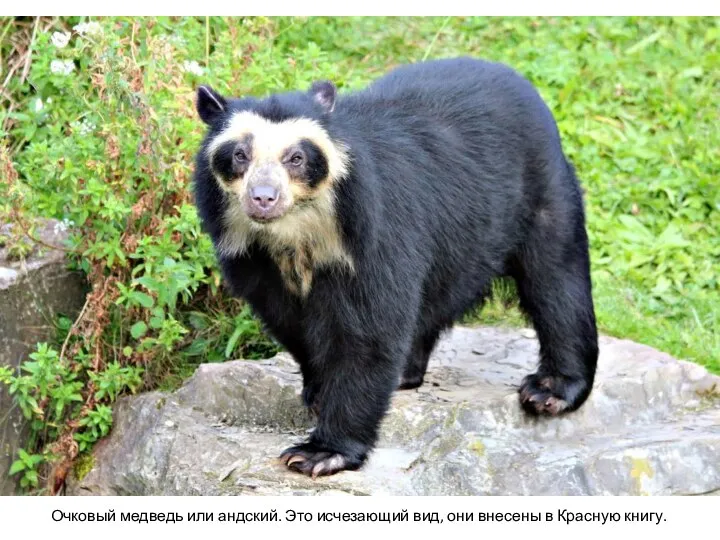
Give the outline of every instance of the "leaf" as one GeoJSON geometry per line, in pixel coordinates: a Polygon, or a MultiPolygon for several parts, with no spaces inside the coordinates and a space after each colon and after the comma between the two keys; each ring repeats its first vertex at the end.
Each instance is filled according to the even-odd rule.
{"type": "Polygon", "coordinates": [[[231,336],[226,346],[225,351],[225,357],[229,359],[233,352],[238,341],[244,332],[244,327],[237,327],[231,336]]]}
{"type": "Polygon", "coordinates": [[[674,222],[671,222],[657,239],[656,242],[656,246],[664,249],[685,247],[689,245],[689,242],[684,238],[680,229],[674,222]]]}
{"type": "Polygon", "coordinates": [[[27,468],[32,467],[32,462],[31,455],[27,453],[24,449],[20,448],[19,450],[18,448],[18,455],[20,459],[24,463],[27,468]]]}
{"type": "Polygon", "coordinates": [[[25,462],[24,464],[22,460],[16,460],[11,466],[8,474],[11,475],[17,474],[19,472],[25,470],[26,467],[25,462]]]}
{"type": "Polygon", "coordinates": [[[25,473],[24,477],[30,484],[34,486],[37,485],[38,481],[37,472],[34,470],[27,470],[25,473]]]}
{"type": "Polygon", "coordinates": [[[150,309],[154,304],[154,299],[149,295],[145,293],[138,291],[134,291],[132,294],[133,299],[137,301],[141,306],[150,309]]]}
{"type": "Polygon", "coordinates": [[[681,79],[690,78],[701,78],[704,74],[704,69],[700,66],[693,66],[682,71],[677,77],[681,79]]]}
{"type": "Polygon", "coordinates": [[[624,54],[630,55],[636,52],[643,50],[659,39],[664,34],[664,30],[661,29],[648,36],[626,50],[624,54]]]}
{"type": "Polygon", "coordinates": [[[143,321],[139,321],[132,325],[130,332],[132,336],[136,340],[144,336],[147,331],[147,324],[143,321]]]}
{"type": "Polygon", "coordinates": [[[634,243],[638,243],[642,244],[650,242],[653,240],[653,235],[635,216],[621,215],[617,219],[626,227],[618,232],[618,235],[634,243]]]}
{"type": "Polygon", "coordinates": [[[125,254],[119,246],[115,246],[114,251],[118,258],[122,264],[125,264],[126,260],[125,254]]]}
{"type": "Polygon", "coordinates": [[[150,318],[149,323],[150,327],[154,329],[158,329],[162,327],[165,319],[163,314],[163,316],[154,316],[150,318]]]}
{"type": "Polygon", "coordinates": [[[208,324],[207,322],[208,316],[203,313],[197,312],[191,312],[189,315],[189,321],[191,326],[196,330],[203,330],[207,328],[208,324]]]}
{"type": "Polygon", "coordinates": [[[148,290],[155,291],[161,288],[161,285],[159,281],[151,277],[147,276],[143,276],[134,280],[134,282],[143,286],[148,290]]]}
{"type": "Polygon", "coordinates": [[[196,356],[200,355],[205,352],[209,345],[208,339],[203,338],[196,338],[189,346],[184,349],[184,353],[189,356],[196,356]]]}

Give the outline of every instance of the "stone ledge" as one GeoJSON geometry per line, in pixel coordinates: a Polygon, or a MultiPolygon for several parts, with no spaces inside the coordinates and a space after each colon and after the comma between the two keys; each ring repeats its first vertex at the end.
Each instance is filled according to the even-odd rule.
{"type": "Polygon", "coordinates": [[[315,480],[288,471],[275,460],[281,450],[302,438],[312,425],[300,401],[301,380],[294,362],[285,353],[263,362],[241,361],[202,365],[183,387],[172,394],[152,393],[124,399],[117,405],[113,433],[95,449],[95,467],[80,481],[71,478],[68,493],[105,495],[338,494],[479,495],[541,494],[553,495],[706,494],[720,489],[720,379],[700,367],[630,341],[603,337],[596,386],[583,409],[564,418],[532,420],[521,414],[514,387],[536,363],[538,344],[530,332],[501,329],[458,327],[443,339],[431,360],[427,383],[417,391],[397,392],[383,425],[380,444],[364,469],[315,480]]]}

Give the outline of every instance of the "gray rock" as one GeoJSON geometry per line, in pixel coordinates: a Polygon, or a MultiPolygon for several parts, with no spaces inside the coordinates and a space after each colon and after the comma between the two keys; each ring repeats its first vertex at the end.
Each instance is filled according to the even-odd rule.
{"type": "MultiPolygon", "coordinates": [[[[8,260],[7,249],[0,247],[0,365],[15,368],[34,350],[36,343],[49,340],[55,332],[53,324],[56,314],[62,313],[74,318],[85,300],[86,283],[82,273],[67,270],[65,252],[37,244],[26,259],[19,261],[8,260]]],[[[24,437],[25,423],[21,412],[13,406],[12,398],[4,385],[0,385],[0,495],[13,494],[16,482],[7,475],[17,449],[24,437]]],[[[38,229],[37,235],[43,243],[61,247],[67,237],[66,229],[56,220],[45,220],[38,229]]]]}
{"type": "Polygon", "coordinates": [[[520,412],[515,387],[536,363],[538,344],[532,333],[504,329],[458,327],[441,342],[431,361],[426,383],[416,391],[396,392],[378,447],[364,469],[315,480],[287,471],[275,459],[284,448],[302,439],[313,424],[300,403],[301,380],[294,362],[285,354],[264,362],[240,361],[203,365],[182,388],[171,394],[155,392],[121,400],[116,409],[113,433],[95,449],[95,465],[82,480],[70,479],[69,494],[196,495],[245,494],[407,494],[430,495],[542,494],[554,495],[703,494],[720,490],[720,378],[695,365],[630,341],[603,337],[596,387],[585,407],[569,416],[553,419],[528,419],[520,412]]]}

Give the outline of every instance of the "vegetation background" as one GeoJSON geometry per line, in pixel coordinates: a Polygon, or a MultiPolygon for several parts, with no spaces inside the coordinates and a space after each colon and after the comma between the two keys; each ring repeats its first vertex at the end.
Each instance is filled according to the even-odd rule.
{"type": "MultiPolygon", "coordinates": [[[[223,94],[261,94],[308,87],[314,79],[331,78],[343,92],[358,88],[395,65],[425,59],[467,54],[510,64],[534,83],[555,114],[568,155],[575,164],[585,190],[598,320],[603,333],[634,339],[720,372],[720,35],[720,18],[251,18],[6,18],[0,20],[0,220],[13,226],[2,240],[16,258],[27,255],[36,217],[55,217],[71,230],[70,261],[87,273],[92,288],[79,318],[58,317],[56,342],[39,345],[17,374],[0,365],[0,375],[30,423],[32,434],[11,469],[28,490],[54,492],[73,463],[81,470],[92,444],[111,429],[113,401],[122,393],[177,386],[199,363],[271,356],[277,349],[245,306],[224,296],[209,240],[203,236],[188,192],[193,160],[203,129],[194,112],[194,88],[208,82],[223,94]]],[[[498,282],[494,298],[481,313],[468,314],[468,323],[523,325],[510,284],[498,282]]]]}

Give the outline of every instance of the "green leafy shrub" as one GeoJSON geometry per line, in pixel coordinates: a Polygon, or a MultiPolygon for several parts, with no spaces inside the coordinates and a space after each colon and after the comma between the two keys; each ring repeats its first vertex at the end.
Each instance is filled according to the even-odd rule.
{"type": "Polygon", "coordinates": [[[199,362],[233,357],[273,355],[277,350],[247,308],[222,293],[211,242],[202,232],[188,192],[192,160],[200,135],[193,111],[192,73],[179,69],[182,43],[171,38],[169,20],[161,28],[128,20],[104,20],[84,26],[53,28],[37,33],[33,44],[34,58],[28,79],[34,89],[29,111],[11,111],[14,158],[3,188],[13,204],[12,216],[27,228],[32,215],[57,217],[71,229],[68,249],[74,264],[87,274],[92,289],[77,321],[60,320],[58,345],[40,344],[17,375],[3,372],[3,379],[29,423],[31,438],[13,467],[24,487],[39,488],[42,479],[53,492],[62,482],[72,460],[108,433],[112,424],[112,404],[121,394],[159,385],[167,378],[175,381],[199,362]],[[200,327],[198,313],[223,313],[218,322],[205,320],[200,327]]]}

